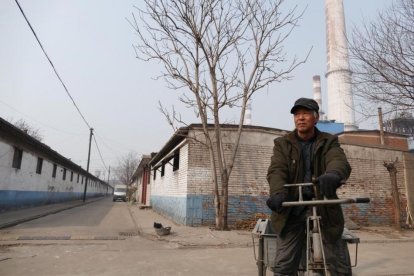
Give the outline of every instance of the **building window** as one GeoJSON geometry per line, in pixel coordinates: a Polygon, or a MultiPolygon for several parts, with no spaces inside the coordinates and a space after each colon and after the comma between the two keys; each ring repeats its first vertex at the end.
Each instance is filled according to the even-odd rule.
{"type": "Polygon", "coordinates": [[[62,179],[65,180],[66,178],[66,170],[67,172],[66,168],[63,168],[63,174],[62,179]]]}
{"type": "Polygon", "coordinates": [[[56,176],[57,168],[57,164],[53,164],[53,166],[52,177],[55,178],[56,176]]]}
{"type": "Polygon", "coordinates": [[[42,158],[38,157],[36,169],[36,173],[39,174],[41,174],[42,170],[43,160],[42,158]]]}
{"type": "Polygon", "coordinates": [[[23,150],[16,147],[14,147],[14,153],[12,165],[13,168],[20,169],[21,167],[23,152],[23,150]]]}
{"type": "Polygon", "coordinates": [[[163,163],[161,167],[161,176],[162,178],[165,174],[165,164],[163,163]]]}
{"type": "Polygon", "coordinates": [[[179,155],[179,151],[177,151],[174,156],[173,159],[173,171],[175,171],[179,169],[179,160],[180,156],[179,155]]]}
{"type": "Polygon", "coordinates": [[[73,171],[71,171],[71,175],[70,179],[71,183],[73,180],[73,171]]]}
{"type": "Polygon", "coordinates": [[[154,169],[153,172],[154,172],[153,179],[154,181],[156,179],[156,175],[157,169],[154,169]]]}
{"type": "Polygon", "coordinates": [[[77,177],[77,183],[79,183],[79,180],[80,176],[78,172],[77,177]]]}

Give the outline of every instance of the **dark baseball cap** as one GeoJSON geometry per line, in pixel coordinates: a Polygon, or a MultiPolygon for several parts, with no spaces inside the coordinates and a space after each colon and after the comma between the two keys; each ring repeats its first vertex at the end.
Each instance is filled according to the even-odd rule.
{"type": "Polygon", "coordinates": [[[317,112],[319,112],[319,108],[318,104],[315,100],[308,98],[299,98],[299,99],[295,101],[294,105],[291,110],[291,114],[294,114],[296,110],[300,107],[304,108],[317,112]]]}

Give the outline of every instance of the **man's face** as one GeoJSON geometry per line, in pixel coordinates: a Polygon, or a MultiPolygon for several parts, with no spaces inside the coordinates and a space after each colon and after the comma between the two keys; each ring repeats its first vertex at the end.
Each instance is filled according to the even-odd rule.
{"type": "Polygon", "coordinates": [[[315,126],[318,120],[318,113],[315,117],[315,112],[305,108],[297,108],[297,109],[294,114],[294,120],[295,126],[299,134],[306,134],[313,133],[314,129],[315,126]]]}

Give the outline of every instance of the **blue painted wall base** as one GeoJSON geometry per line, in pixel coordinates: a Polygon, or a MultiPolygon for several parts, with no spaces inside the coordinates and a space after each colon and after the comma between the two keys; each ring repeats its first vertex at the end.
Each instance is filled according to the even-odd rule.
{"type": "MultiPolygon", "coordinates": [[[[214,197],[211,195],[188,195],[180,197],[156,196],[151,196],[151,203],[153,210],[167,217],[180,224],[191,226],[209,225],[215,223],[214,197]]],[[[256,213],[265,213],[270,214],[270,211],[265,203],[267,196],[241,196],[229,196],[228,219],[228,223],[233,224],[237,221],[241,220],[252,219],[256,213]]]]}
{"type": "MultiPolygon", "coordinates": [[[[0,190],[0,211],[5,211],[15,209],[31,207],[44,205],[49,204],[83,199],[83,193],[65,192],[51,192],[29,191],[5,190],[0,190]]],[[[103,194],[93,193],[87,193],[87,198],[98,196],[103,194]]]]}

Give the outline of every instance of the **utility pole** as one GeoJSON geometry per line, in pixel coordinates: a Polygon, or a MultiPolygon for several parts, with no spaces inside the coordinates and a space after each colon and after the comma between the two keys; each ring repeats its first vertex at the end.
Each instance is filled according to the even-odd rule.
{"type": "Polygon", "coordinates": [[[109,185],[110,181],[110,165],[108,168],[108,177],[107,190],[107,194],[108,192],[109,187],[110,183],[109,185]]]}
{"type": "Polygon", "coordinates": [[[108,174],[108,184],[109,186],[110,178],[110,170],[111,172],[110,168],[111,169],[109,165],[108,174]]]}
{"type": "Polygon", "coordinates": [[[380,133],[380,139],[381,145],[384,145],[384,131],[383,122],[382,109],[380,106],[378,109],[378,113],[380,133]]]}
{"type": "MultiPolygon", "coordinates": [[[[88,154],[87,167],[87,173],[89,174],[90,155],[91,151],[91,142],[93,134],[93,128],[90,128],[89,146],[88,154]]],[[[86,179],[85,188],[84,186],[83,202],[85,202],[86,198],[86,196],[88,180],[89,179],[87,175],[86,179]]]]}

